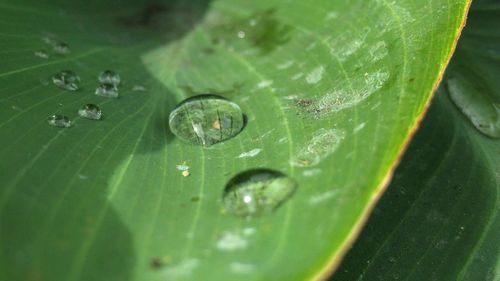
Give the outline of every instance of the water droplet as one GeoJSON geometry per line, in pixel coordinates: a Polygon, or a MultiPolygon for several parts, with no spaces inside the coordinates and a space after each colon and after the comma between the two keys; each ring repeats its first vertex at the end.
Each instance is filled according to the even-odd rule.
{"type": "Polygon", "coordinates": [[[96,95],[104,97],[113,98],[118,98],[119,94],[118,92],[118,88],[114,85],[113,84],[105,83],[106,84],[101,84],[100,86],[96,88],[95,93],[96,95]]]}
{"type": "Polygon", "coordinates": [[[72,122],[67,116],[55,114],[51,116],[47,119],[49,125],[62,128],[67,128],[72,126],[72,122]]]}
{"type": "Polygon", "coordinates": [[[37,50],[39,51],[35,51],[34,54],[35,56],[43,59],[47,59],[49,58],[49,54],[44,50],[37,50]]]}
{"type": "Polygon", "coordinates": [[[493,138],[500,138],[500,104],[493,101],[489,93],[489,89],[479,83],[480,79],[474,79],[472,80],[467,76],[457,71],[452,72],[447,80],[447,87],[449,91],[449,95],[451,99],[455,104],[472,123],[477,130],[486,135],[493,138]]]}
{"type": "Polygon", "coordinates": [[[117,86],[120,84],[121,80],[120,75],[117,73],[113,71],[109,70],[104,70],[106,71],[101,72],[98,77],[99,82],[103,83],[104,84],[111,84],[115,86],[117,86]]]}
{"type": "Polygon", "coordinates": [[[88,119],[95,120],[99,120],[101,119],[102,115],[101,109],[96,105],[92,104],[86,104],[78,110],[78,114],[83,117],[88,119]]]}
{"type": "Polygon", "coordinates": [[[243,172],[235,176],[226,186],[223,197],[223,203],[227,212],[240,216],[244,216],[259,215],[273,211],[290,197],[297,188],[296,182],[282,173],[276,171],[265,169],[256,169],[243,172]]]}
{"type": "Polygon", "coordinates": [[[169,119],[170,130],[179,138],[189,143],[207,146],[232,138],[238,134],[242,129],[244,125],[244,117],[240,108],[237,104],[219,96],[213,95],[199,95],[187,99],[180,103],[171,113],[169,119]]]}
{"type": "Polygon", "coordinates": [[[61,71],[53,76],[52,79],[53,83],[60,88],[63,89],[70,91],[75,91],[79,89],[80,82],[80,78],[75,72],[68,70],[63,70],[65,71],[61,71]]]}
{"type": "Polygon", "coordinates": [[[68,45],[66,43],[62,42],[55,42],[57,43],[53,43],[53,49],[55,53],[60,54],[66,54],[70,53],[70,49],[68,45]]]}

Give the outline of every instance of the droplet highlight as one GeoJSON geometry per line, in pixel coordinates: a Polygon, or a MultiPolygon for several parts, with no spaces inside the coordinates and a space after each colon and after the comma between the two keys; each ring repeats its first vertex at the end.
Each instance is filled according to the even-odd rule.
{"type": "Polygon", "coordinates": [[[83,106],[78,110],[78,115],[87,119],[96,120],[100,120],[102,117],[102,112],[100,108],[96,105],[92,104],[87,104],[83,106]]]}
{"type": "Polygon", "coordinates": [[[225,210],[229,213],[239,216],[255,216],[270,213],[281,205],[291,197],[297,188],[297,183],[292,179],[286,175],[280,172],[267,169],[256,169],[243,172],[237,175],[229,181],[225,188],[223,196],[223,203],[225,210]]]}
{"type": "Polygon", "coordinates": [[[109,98],[118,98],[119,96],[118,88],[114,85],[112,84],[106,83],[98,86],[95,91],[95,95],[96,95],[109,98]]]}
{"type": "Polygon", "coordinates": [[[75,91],[79,89],[80,82],[80,78],[75,72],[68,70],[63,70],[53,76],[52,79],[53,83],[58,87],[65,90],[71,91],[75,91]]]}
{"type": "Polygon", "coordinates": [[[100,73],[98,77],[99,82],[103,83],[104,84],[111,84],[115,86],[117,86],[120,84],[121,80],[121,78],[119,74],[111,70],[105,70],[100,73]]]}
{"type": "Polygon", "coordinates": [[[71,127],[72,126],[72,122],[67,116],[56,114],[55,114],[47,118],[47,120],[49,125],[56,127],[65,128],[71,127]]]}
{"type": "Polygon", "coordinates": [[[209,95],[200,95],[189,98],[180,103],[171,113],[169,117],[169,125],[172,132],[179,138],[184,141],[194,144],[208,146],[233,138],[244,128],[244,116],[241,109],[237,104],[222,97],[208,94],[209,95]]]}

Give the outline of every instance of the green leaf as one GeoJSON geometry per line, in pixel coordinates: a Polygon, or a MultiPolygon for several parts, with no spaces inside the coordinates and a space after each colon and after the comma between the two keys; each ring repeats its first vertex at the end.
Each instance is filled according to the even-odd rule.
{"type": "MultiPolygon", "coordinates": [[[[373,204],[383,191],[402,152],[418,122],[450,56],[468,8],[467,0],[429,1],[282,1],[167,1],[162,4],[114,1],[20,1],[0,4],[0,59],[0,280],[297,280],[322,278],[332,270],[355,237],[373,204]],[[169,113],[185,98],[206,92],[228,98],[240,106],[247,118],[247,124],[239,135],[206,148],[181,141],[168,130],[169,113]],[[222,197],[227,183],[237,174],[255,168],[271,169],[285,175],[298,185],[296,192],[272,212],[247,220],[224,211],[222,197]],[[94,95],[99,72],[112,69],[121,75],[118,100],[94,95]],[[81,77],[81,89],[69,93],[51,84],[50,77],[62,70],[72,70],[81,77]],[[99,121],[78,118],[77,110],[89,102],[101,107],[104,119],[99,121]],[[71,128],[50,127],[46,118],[55,113],[69,116],[74,122],[71,128]]],[[[286,197],[274,188],[266,193],[286,197]]]]}
{"type": "Polygon", "coordinates": [[[428,114],[396,173],[394,179],[357,242],[331,280],[500,280],[500,215],[499,140],[491,137],[491,130],[485,131],[486,126],[477,126],[488,122],[472,123],[474,119],[484,121],[493,116],[492,124],[498,126],[500,97],[498,77],[500,73],[500,39],[497,27],[500,22],[500,10],[498,4],[477,1],[472,7],[469,20],[446,78],[428,114]],[[463,80],[457,82],[470,87],[456,89],[453,84],[458,76],[463,80]],[[466,98],[455,104],[453,95],[466,98]],[[497,111],[491,114],[491,107],[497,111]]]}

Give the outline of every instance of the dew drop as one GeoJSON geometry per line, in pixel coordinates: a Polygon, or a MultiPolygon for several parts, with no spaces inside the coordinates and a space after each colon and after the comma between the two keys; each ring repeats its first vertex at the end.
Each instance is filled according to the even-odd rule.
{"type": "Polygon", "coordinates": [[[237,104],[222,97],[209,94],[204,95],[200,95],[189,98],[180,103],[171,113],[169,117],[169,125],[171,130],[176,136],[185,141],[194,144],[209,146],[226,140],[234,137],[241,131],[244,125],[244,117],[240,108],[237,104]]]}
{"type": "Polygon", "coordinates": [[[49,125],[62,128],[67,128],[72,126],[72,123],[70,119],[66,116],[62,115],[54,114],[47,119],[49,125]]]}
{"type": "Polygon", "coordinates": [[[35,51],[34,54],[36,57],[44,59],[48,59],[49,58],[49,54],[44,50],[37,50],[39,51],[35,51]]]}
{"type": "Polygon", "coordinates": [[[53,76],[52,79],[53,83],[60,88],[66,90],[71,91],[75,91],[79,89],[80,82],[80,78],[75,72],[68,70],[63,70],[53,76]]]}
{"type": "Polygon", "coordinates": [[[66,43],[62,42],[56,42],[52,45],[55,53],[60,54],[66,54],[70,53],[70,49],[68,45],[66,43]]]}
{"type": "Polygon", "coordinates": [[[468,77],[457,71],[452,72],[447,80],[447,86],[450,98],[455,104],[471,122],[477,130],[489,137],[496,138],[500,138],[500,104],[493,101],[486,88],[478,82],[476,83],[472,81],[468,77]]]}
{"type": "Polygon", "coordinates": [[[104,84],[111,84],[115,86],[117,86],[120,84],[121,80],[120,75],[117,73],[111,70],[106,70],[102,72],[101,72],[98,77],[99,82],[103,83],[104,84]]]}
{"type": "Polygon", "coordinates": [[[87,104],[83,106],[78,110],[78,114],[82,117],[93,120],[100,120],[102,116],[102,114],[101,110],[97,105],[91,104],[87,104]]]}
{"type": "Polygon", "coordinates": [[[276,171],[265,169],[256,169],[243,172],[237,175],[229,181],[225,188],[223,196],[223,202],[225,210],[229,213],[241,216],[261,215],[265,213],[269,213],[278,207],[288,199],[297,188],[296,182],[282,173],[276,171]]]}
{"type": "Polygon", "coordinates": [[[104,83],[97,87],[95,91],[95,94],[99,96],[111,98],[118,98],[119,94],[118,92],[118,88],[115,85],[107,83],[104,83]]]}

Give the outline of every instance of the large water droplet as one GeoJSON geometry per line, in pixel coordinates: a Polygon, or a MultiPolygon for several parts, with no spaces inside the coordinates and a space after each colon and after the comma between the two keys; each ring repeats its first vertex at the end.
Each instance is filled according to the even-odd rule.
{"type": "Polygon", "coordinates": [[[451,99],[456,105],[472,123],[477,130],[486,135],[493,138],[500,138],[500,104],[494,102],[488,94],[488,89],[477,80],[472,81],[462,73],[457,71],[452,71],[447,80],[447,87],[449,91],[449,95],[451,99]]]}
{"type": "Polygon", "coordinates": [[[80,78],[75,72],[68,70],[63,70],[65,71],[61,71],[53,76],[52,79],[53,83],[60,88],[63,89],[70,91],[75,91],[79,89],[80,82],[80,78]]]}
{"type": "Polygon", "coordinates": [[[219,96],[213,95],[201,95],[189,98],[180,103],[171,113],[169,119],[170,130],[178,137],[183,140],[192,143],[207,146],[229,139],[237,135],[241,131],[244,126],[244,117],[240,108],[237,104],[219,96]]]}
{"type": "Polygon", "coordinates": [[[101,110],[97,105],[91,104],[87,104],[83,106],[78,110],[78,114],[83,117],[88,119],[95,120],[100,120],[102,116],[102,114],[101,110]]]}
{"type": "Polygon", "coordinates": [[[100,86],[96,88],[95,93],[96,95],[111,98],[118,98],[119,94],[118,92],[118,88],[114,85],[113,84],[105,83],[106,84],[101,84],[100,86]]]}
{"type": "Polygon", "coordinates": [[[226,186],[223,197],[223,203],[226,211],[239,216],[244,216],[259,215],[273,211],[289,198],[293,194],[297,187],[297,183],[289,177],[279,172],[266,169],[256,169],[243,172],[232,178],[226,186]]]}
{"type": "Polygon", "coordinates": [[[66,116],[62,115],[54,114],[47,119],[49,125],[57,127],[66,128],[71,127],[72,125],[72,123],[70,119],[66,116]]]}
{"type": "Polygon", "coordinates": [[[99,82],[103,83],[104,84],[111,84],[117,86],[120,84],[121,80],[120,75],[117,73],[113,71],[109,70],[104,70],[106,71],[101,72],[98,77],[99,82]]]}

